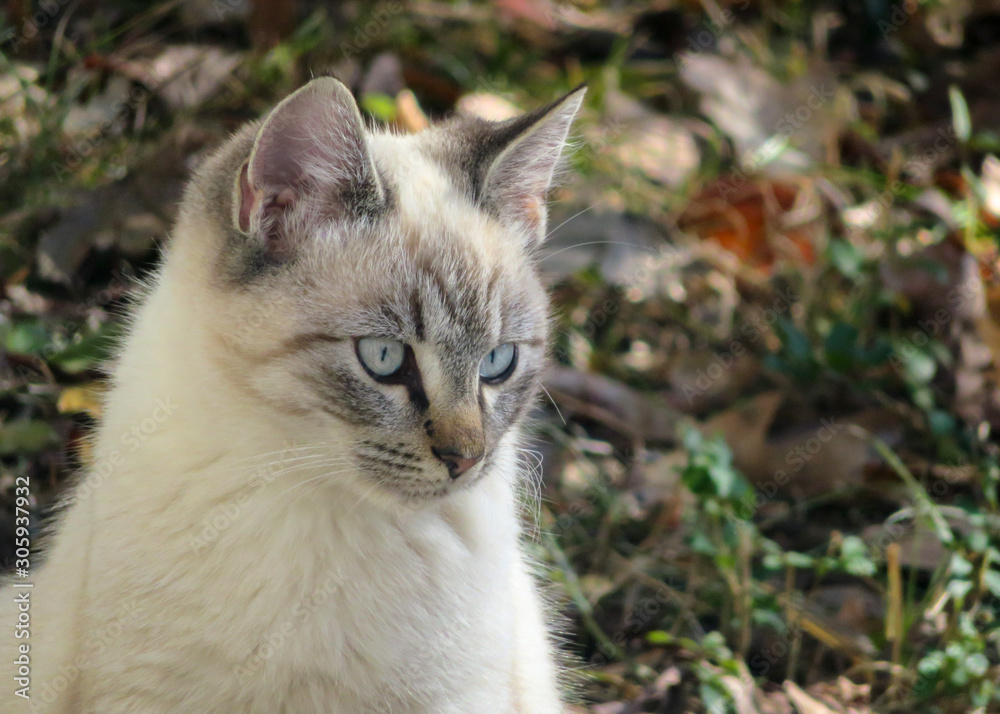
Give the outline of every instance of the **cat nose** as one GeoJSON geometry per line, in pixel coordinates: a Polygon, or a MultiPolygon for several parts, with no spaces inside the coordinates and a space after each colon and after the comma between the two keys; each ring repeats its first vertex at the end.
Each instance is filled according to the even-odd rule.
{"type": "Polygon", "coordinates": [[[439,450],[435,448],[431,448],[434,454],[447,468],[450,476],[453,480],[458,478],[482,460],[483,456],[483,451],[470,456],[464,455],[453,449],[447,448],[439,450]]]}

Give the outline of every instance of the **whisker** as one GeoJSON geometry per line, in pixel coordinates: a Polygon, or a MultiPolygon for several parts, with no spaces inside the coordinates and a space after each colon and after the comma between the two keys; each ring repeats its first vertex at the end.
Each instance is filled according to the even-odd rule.
{"type": "Polygon", "coordinates": [[[547,232],[546,236],[546,240],[555,232],[571,221],[590,210],[605,202],[601,200],[583,209],[547,232]]]}
{"type": "Polygon", "coordinates": [[[348,515],[352,513],[361,503],[367,500],[369,496],[377,491],[380,487],[378,483],[372,483],[366,491],[358,495],[358,497],[354,504],[347,512],[348,515]]]}
{"type": "Polygon", "coordinates": [[[287,454],[297,454],[306,451],[313,450],[318,452],[325,447],[319,445],[303,445],[299,446],[288,446],[281,449],[255,454],[238,459],[231,464],[236,465],[242,465],[257,460],[264,460],[275,456],[287,454]]]}
{"type": "Polygon", "coordinates": [[[558,406],[544,385],[539,385],[542,391],[544,392],[555,409],[564,426],[568,426],[567,421],[562,414],[558,406]]]}
{"type": "Polygon", "coordinates": [[[656,251],[651,247],[642,245],[610,240],[603,240],[601,241],[594,241],[579,243],[565,247],[548,254],[537,262],[540,263],[568,250],[590,245],[611,244],[631,247],[646,251],[655,255],[656,251]]]}
{"type": "Polygon", "coordinates": [[[237,481],[241,479],[246,481],[248,486],[261,479],[272,481],[294,471],[313,467],[318,468],[327,467],[335,465],[349,465],[350,461],[341,457],[334,457],[317,454],[297,457],[280,461],[274,461],[257,467],[248,472],[241,471],[232,475],[230,480],[237,481]]]}
{"type": "Polygon", "coordinates": [[[324,471],[316,475],[294,484],[285,489],[281,492],[280,497],[283,500],[292,496],[293,493],[295,496],[288,505],[290,507],[299,501],[303,496],[310,494],[323,485],[323,481],[329,478],[340,474],[349,472],[350,468],[334,471],[324,471]],[[311,490],[307,489],[300,492],[298,491],[312,484],[316,484],[317,488],[311,490]]]}

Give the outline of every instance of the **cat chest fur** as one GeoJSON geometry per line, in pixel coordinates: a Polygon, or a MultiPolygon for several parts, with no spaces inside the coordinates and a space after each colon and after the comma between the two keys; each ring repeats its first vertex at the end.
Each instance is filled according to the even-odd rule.
{"type": "MultiPolygon", "coordinates": [[[[498,664],[513,658],[512,572],[517,536],[508,486],[498,479],[459,499],[465,503],[384,519],[367,512],[330,517],[325,535],[328,545],[303,556],[311,560],[295,563],[295,557],[262,569],[261,575],[279,584],[256,592],[259,602],[247,601],[247,610],[273,608],[269,626],[249,635],[244,657],[230,662],[229,674],[248,692],[254,692],[254,682],[282,681],[299,683],[288,699],[320,695],[325,701],[342,701],[345,711],[474,711],[506,711],[511,692],[509,683],[488,676],[498,664]],[[511,518],[498,517],[498,507],[507,511],[511,518]]],[[[247,698],[247,706],[257,706],[266,698],[266,689],[247,698]]],[[[324,523],[322,515],[301,513],[315,523],[324,523]]],[[[269,621],[262,611],[258,622],[269,621]]],[[[220,556],[228,544],[220,542],[220,556]]]]}

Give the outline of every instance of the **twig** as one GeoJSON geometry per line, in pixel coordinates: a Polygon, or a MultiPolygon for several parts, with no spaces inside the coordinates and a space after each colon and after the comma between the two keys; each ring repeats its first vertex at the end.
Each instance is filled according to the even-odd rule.
{"type": "Polygon", "coordinates": [[[924,489],[903,462],[885,442],[865,429],[857,425],[851,425],[847,428],[854,435],[867,441],[876,450],[910,490],[911,494],[918,505],[917,514],[926,518],[941,542],[947,545],[954,542],[954,534],[938,508],[929,497],[924,489]]]}
{"type": "Polygon", "coordinates": [[[622,648],[613,642],[609,636],[605,633],[594,617],[593,607],[582,591],[577,574],[568,559],[565,553],[552,536],[543,532],[541,540],[558,568],[562,571],[567,592],[578,609],[583,623],[587,630],[597,641],[602,653],[611,658],[626,663],[631,669],[636,669],[636,665],[622,648]]]}

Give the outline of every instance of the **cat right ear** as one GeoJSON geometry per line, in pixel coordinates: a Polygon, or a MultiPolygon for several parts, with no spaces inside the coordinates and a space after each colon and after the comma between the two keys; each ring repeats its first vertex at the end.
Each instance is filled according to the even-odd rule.
{"type": "Polygon", "coordinates": [[[362,117],[355,101],[347,87],[333,78],[324,77],[313,80],[277,105],[260,128],[248,161],[244,164],[234,187],[233,218],[235,226],[244,233],[261,237],[269,254],[279,255],[291,248],[297,234],[314,230],[330,220],[358,218],[381,211],[386,201],[386,195],[367,144],[362,117]]]}
{"type": "Polygon", "coordinates": [[[582,104],[587,87],[581,85],[560,99],[535,111],[501,123],[482,122],[474,125],[473,131],[481,133],[467,144],[475,146],[472,159],[474,192],[481,205],[524,236],[524,245],[532,249],[545,239],[547,216],[546,199],[572,123],[582,104]]]}

